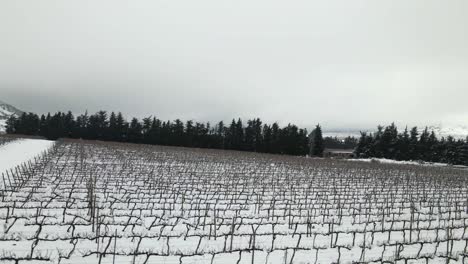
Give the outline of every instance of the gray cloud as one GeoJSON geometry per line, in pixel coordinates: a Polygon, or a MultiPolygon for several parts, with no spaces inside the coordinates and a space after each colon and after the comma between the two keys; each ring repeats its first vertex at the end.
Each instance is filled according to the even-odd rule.
{"type": "Polygon", "coordinates": [[[468,4],[465,0],[443,1],[371,1],[236,1],[196,1],[81,1],[76,2],[52,1],[3,1],[0,5],[0,98],[28,111],[43,112],[71,109],[76,112],[104,109],[121,111],[131,116],[155,115],[164,119],[182,118],[215,121],[239,116],[245,118],[258,116],[267,121],[291,122],[309,127],[318,122],[329,128],[345,127],[362,128],[395,121],[401,124],[418,125],[437,122],[453,123],[468,122],[468,40],[467,19],[468,4]]]}

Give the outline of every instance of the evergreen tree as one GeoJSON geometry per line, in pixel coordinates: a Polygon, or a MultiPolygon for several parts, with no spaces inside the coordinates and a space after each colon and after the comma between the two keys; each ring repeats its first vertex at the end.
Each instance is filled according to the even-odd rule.
{"type": "Polygon", "coordinates": [[[309,142],[307,129],[299,129],[299,140],[297,148],[298,150],[297,155],[307,155],[309,152],[309,142]]]}
{"type": "Polygon", "coordinates": [[[458,158],[458,152],[457,154],[458,148],[457,143],[455,139],[451,136],[448,136],[445,143],[445,147],[446,151],[445,152],[445,157],[444,162],[448,163],[449,164],[456,164],[456,162],[458,158]]]}
{"type": "Polygon", "coordinates": [[[128,132],[129,126],[127,122],[124,118],[121,112],[120,111],[117,115],[116,120],[116,129],[115,134],[116,132],[116,138],[120,140],[117,141],[126,142],[128,139],[128,132]]]}
{"type": "Polygon", "coordinates": [[[429,136],[426,145],[427,143],[427,155],[426,155],[424,160],[434,162],[438,162],[440,158],[438,142],[438,140],[436,136],[434,131],[432,130],[429,136]]]}
{"type": "Polygon", "coordinates": [[[418,143],[418,147],[417,151],[421,160],[429,160],[430,155],[429,152],[430,152],[429,137],[430,135],[427,127],[426,127],[421,134],[418,143]]]}
{"type": "Polygon", "coordinates": [[[184,135],[185,137],[184,130],[184,126],[183,122],[179,119],[176,119],[173,124],[171,128],[170,143],[171,145],[176,146],[180,146],[184,143],[181,142],[184,142],[184,135]]]}
{"type": "Polygon", "coordinates": [[[226,149],[234,149],[236,148],[235,143],[235,138],[237,137],[236,132],[236,123],[234,119],[233,118],[230,125],[228,129],[227,127],[227,132],[225,138],[225,145],[226,149]]]}
{"type": "Polygon", "coordinates": [[[172,125],[170,121],[165,121],[167,122],[163,122],[161,127],[161,131],[160,135],[161,135],[160,141],[162,145],[171,145],[170,136],[171,138],[171,129],[172,125]]]}
{"type": "Polygon", "coordinates": [[[418,160],[420,157],[419,153],[418,144],[419,140],[418,139],[418,135],[419,135],[417,127],[413,127],[410,132],[409,152],[409,154],[408,155],[410,160],[418,160]]]}
{"type": "Polygon", "coordinates": [[[151,132],[152,122],[152,118],[151,116],[149,117],[143,118],[142,129],[142,143],[146,144],[150,144],[151,142],[151,132]]]}
{"type": "Polygon", "coordinates": [[[117,125],[117,117],[115,113],[113,112],[112,111],[109,118],[109,122],[108,135],[105,137],[109,140],[114,141],[121,141],[121,139],[118,126],[117,125]]]}
{"type": "Polygon", "coordinates": [[[372,149],[374,145],[373,140],[374,139],[372,133],[367,134],[367,132],[363,132],[361,131],[360,133],[361,135],[358,141],[358,143],[354,151],[355,156],[359,158],[368,158],[373,156],[372,149]]]}
{"type": "Polygon", "coordinates": [[[40,118],[39,125],[39,131],[38,135],[41,136],[46,137],[47,139],[48,131],[48,120],[47,122],[46,117],[43,113],[40,118]]]}
{"type": "Polygon", "coordinates": [[[162,144],[160,143],[161,131],[161,122],[159,119],[155,118],[153,118],[150,130],[150,144],[162,144]]]}
{"type": "Polygon", "coordinates": [[[12,115],[7,119],[6,124],[6,132],[10,134],[14,134],[18,133],[18,119],[13,115],[12,115]]]}
{"type": "Polygon", "coordinates": [[[468,138],[464,141],[466,142],[462,142],[458,148],[457,151],[459,154],[459,162],[458,160],[457,164],[468,166],[468,138]]]}
{"type": "Polygon", "coordinates": [[[383,158],[384,154],[385,144],[386,143],[382,142],[383,131],[383,127],[379,125],[373,139],[372,156],[378,158],[383,158]]]}
{"type": "Polygon", "coordinates": [[[185,125],[185,146],[189,147],[193,147],[194,145],[195,129],[192,120],[188,120],[185,125]]]}
{"type": "Polygon", "coordinates": [[[399,134],[397,140],[397,144],[396,148],[397,150],[395,155],[395,159],[398,160],[406,160],[410,159],[410,151],[409,147],[410,145],[410,137],[409,132],[407,127],[406,127],[403,133],[399,134]]]}
{"type": "Polygon", "coordinates": [[[391,159],[395,159],[397,155],[398,132],[397,128],[393,122],[391,125],[385,128],[380,141],[380,149],[384,158],[391,159]]]}
{"type": "Polygon", "coordinates": [[[64,115],[64,122],[63,120],[64,128],[64,134],[62,137],[74,138],[76,136],[74,135],[75,129],[75,119],[71,111],[68,111],[66,115],[64,115]]]}
{"type": "Polygon", "coordinates": [[[88,125],[87,127],[89,136],[93,139],[100,140],[105,140],[106,138],[106,133],[108,129],[107,111],[100,111],[95,114],[90,116],[88,121],[88,125]]]}
{"type": "Polygon", "coordinates": [[[262,152],[271,153],[272,151],[272,129],[269,125],[265,124],[264,123],[263,130],[263,139],[262,152]]]}
{"type": "MultiPolygon", "coordinates": [[[[78,116],[76,122],[76,130],[79,138],[88,139],[92,139],[90,134],[88,131],[88,127],[89,119],[88,114],[86,111],[85,114],[78,116]]],[[[50,118],[50,114],[48,114],[47,119],[46,117],[47,123],[49,123],[50,118]]]]}
{"type": "Polygon", "coordinates": [[[254,120],[253,129],[254,134],[253,149],[256,152],[261,151],[262,146],[263,144],[262,125],[262,121],[258,118],[254,120]]]}
{"type": "Polygon", "coordinates": [[[240,118],[239,118],[236,124],[235,128],[236,132],[235,143],[235,148],[233,149],[239,150],[243,150],[244,148],[244,130],[242,122],[240,118]]]}
{"type": "Polygon", "coordinates": [[[137,118],[133,118],[130,123],[128,130],[128,138],[129,142],[137,143],[141,143],[143,135],[142,130],[142,125],[138,120],[137,118]]]}
{"type": "Polygon", "coordinates": [[[223,149],[226,148],[226,144],[225,139],[226,141],[226,134],[225,136],[226,130],[226,129],[223,121],[220,121],[216,126],[216,142],[217,148],[223,149]]]}
{"type": "Polygon", "coordinates": [[[321,126],[319,125],[318,124],[312,133],[313,139],[311,148],[312,148],[311,154],[314,156],[322,157],[323,156],[324,148],[322,132],[321,126]]]}
{"type": "Polygon", "coordinates": [[[255,120],[248,120],[247,122],[247,126],[245,129],[244,143],[244,147],[243,150],[250,151],[254,151],[255,149],[255,120]]]}
{"type": "Polygon", "coordinates": [[[277,153],[275,154],[281,153],[280,138],[280,134],[281,132],[278,123],[276,123],[276,122],[272,124],[271,129],[271,138],[270,142],[271,149],[271,153],[277,153]]]}

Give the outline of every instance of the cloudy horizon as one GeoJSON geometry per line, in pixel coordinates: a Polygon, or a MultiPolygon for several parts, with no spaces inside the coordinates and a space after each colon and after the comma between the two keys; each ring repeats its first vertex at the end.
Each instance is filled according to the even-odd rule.
{"type": "Polygon", "coordinates": [[[23,110],[41,113],[71,110],[75,113],[92,112],[99,110],[120,111],[128,117],[142,117],[152,115],[165,120],[182,119],[215,122],[239,117],[243,119],[259,117],[266,122],[292,123],[309,128],[318,123],[328,129],[366,129],[395,121],[399,125],[468,124],[468,32],[467,1],[461,1],[355,1],[265,1],[261,0],[234,2],[209,0],[197,1],[142,1],[137,3],[122,1],[90,1],[68,2],[47,0],[39,2],[3,1],[0,5],[0,59],[0,99],[23,110]]]}

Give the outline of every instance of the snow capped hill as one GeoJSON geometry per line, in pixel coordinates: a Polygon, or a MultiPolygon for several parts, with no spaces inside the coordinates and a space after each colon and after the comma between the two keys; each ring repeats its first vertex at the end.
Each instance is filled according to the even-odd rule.
{"type": "Polygon", "coordinates": [[[440,125],[436,125],[438,126],[430,126],[428,127],[429,131],[434,130],[435,133],[440,137],[444,137],[451,136],[457,139],[465,139],[468,135],[468,124],[467,126],[459,125],[446,126],[440,125]]]}
{"type": "Polygon", "coordinates": [[[11,105],[8,104],[1,101],[0,102],[0,133],[1,133],[5,132],[6,126],[6,122],[8,118],[12,115],[19,116],[24,112],[20,110],[11,105]]]}
{"type": "Polygon", "coordinates": [[[372,131],[367,129],[361,130],[348,130],[345,129],[341,130],[326,130],[323,132],[323,136],[326,137],[336,137],[340,139],[343,139],[349,136],[359,138],[361,134],[359,133],[362,132],[360,131],[369,133],[370,132],[374,132],[372,131]]]}
{"type": "MultiPolygon", "coordinates": [[[[463,139],[467,138],[468,134],[468,121],[466,125],[441,125],[443,124],[435,125],[429,125],[428,128],[429,131],[434,131],[438,138],[451,136],[457,139],[463,139]]],[[[378,129],[374,129],[364,129],[360,130],[356,129],[350,130],[345,129],[337,130],[324,131],[324,136],[328,136],[332,137],[343,138],[350,136],[360,138],[360,132],[373,133],[378,129]]],[[[422,133],[425,128],[424,126],[418,126],[419,133],[422,133]]],[[[398,126],[399,132],[401,132],[404,127],[398,126]]],[[[412,127],[408,126],[409,130],[412,127]]]]}

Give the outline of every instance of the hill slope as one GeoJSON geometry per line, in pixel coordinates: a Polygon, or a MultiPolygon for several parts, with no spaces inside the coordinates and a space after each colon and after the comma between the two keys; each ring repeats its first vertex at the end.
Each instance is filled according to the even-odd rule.
{"type": "Polygon", "coordinates": [[[6,122],[8,118],[12,115],[20,116],[20,115],[24,112],[11,105],[0,101],[0,133],[1,133],[5,132],[6,126],[6,122]]]}

